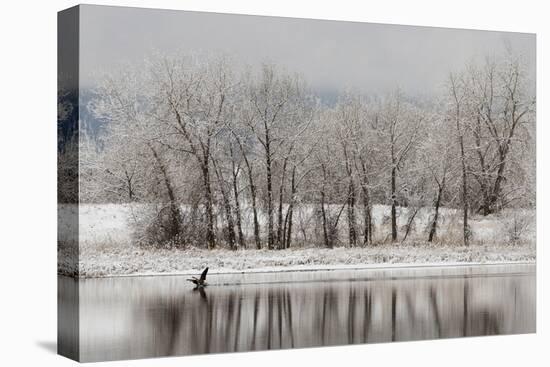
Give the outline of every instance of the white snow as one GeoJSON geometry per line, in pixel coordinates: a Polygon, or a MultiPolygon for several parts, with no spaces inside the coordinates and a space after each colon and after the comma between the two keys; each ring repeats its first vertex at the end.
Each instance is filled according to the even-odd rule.
{"type": "MultiPolygon", "coordinates": [[[[125,244],[131,243],[132,239],[131,226],[136,214],[144,204],[84,204],[79,206],[79,237],[80,243],[90,246],[108,243],[125,244]]],[[[529,217],[534,218],[534,211],[527,210],[515,211],[503,211],[500,215],[478,216],[470,217],[470,224],[473,235],[473,241],[480,243],[498,243],[507,242],[506,232],[515,214],[522,218],[529,217]]],[[[438,232],[440,236],[460,242],[461,230],[461,212],[454,209],[441,208],[438,224],[438,232]]],[[[389,206],[379,205],[373,205],[373,224],[375,228],[375,242],[384,242],[389,233],[389,206]]],[[[416,216],[414,223],[414,228],[409,235],[408,239],[412,241],[418,240],[425,241],[433,212],[433,208],[422,208],[416,216]]],[[[297,221],[294,234],[300,239],[299,227],[301,221],[309,227],[313,227],[311,218],[314,214],[314,208],[310,206],[303,206],[296,209],[297,221]]],[[[74,213],[75,209],[69,205],[59,205],[60,235],[64,234],[62,223],[74,213]]],[[[406,225],[410,208],[398,208],[398,228],[406,225]]],[[[253,234],[251,215],[245,215],[243,226],[246,235],[253,234]]],[[[532,219],[533,225],[528,228],[525,234],[525,239],[534,242],[534,219],[532,219]]],[[[346,229],[346,224],[344,220],[340,226],[343,234],[346,229]]],[[[312,234],[314,228],[306,228],[308,235],[312,234]]],[[[266,221],[260,214],[260,225],[266,221]]]]}
{"type": "MultiPolygon", "coordinates": [[[[359,247],[350,248],[342,246],[331,249],[321,247],[295,247],[287,250],[245,249],[234,251],[222,248],[208,250],[200,248],[172,249],[138,247],[132,243],[131,222],[139,205],[104,204],[100,205],[81,205],[79,209],[79,249],[80,253],[79,275],[85,277],[179,273],[184,274],[195,273],[208,265],[213,273],[253,271],[289,271],[322,269],[355,268],[375,265],[380,266],[403,264],[495,263],[515,261],[535,261],[534,228],[529,228],[524,235],[524,242],[514,245],[508,245],[506,230],[511,217],[517,213],[509,211],[496,216],[481,217],[477,216],[471,219],[473,238],[472,245],[468,247],[461,246],[461,225],[458,219],[460,215],[455,210],[442,208],[439,229],[440,240],[431,244],[426,242],[427,232],[431,214],[430,208],[422,209],[417,215],[417,223],[405,244],[383,242],[389,231],[387,220],[390,208],[378,205],[373,208],[373,212],[377,246],[359,247]]],[[[75,214],[75,206],[61,206],[59,210],[60,243],[64,243],[64,235],[70,239],[71,215],[75,214]]],[[[70,257],[71,246],[59,246],[60,274],[74,273],[69,261],[64,260],[70,257]]],[[[401,207],[399,221],[401,226],[407,220],[407,209],[401,207]]],[[[313,208],[307,207],[299,214],[304,217],[313,213],[313,208]]],[[[531,212],[521,212],[521,216],[530,216],[531,212]]],[[[345,223],[341,227],[344,234],[345,223]]]]}

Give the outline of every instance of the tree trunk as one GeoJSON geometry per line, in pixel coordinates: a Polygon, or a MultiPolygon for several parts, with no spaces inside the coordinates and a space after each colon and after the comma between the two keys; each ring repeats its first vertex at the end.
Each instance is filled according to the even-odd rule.
{"type": "Polygon", "coordinates": [[[486,210],[484,211],[484,215],[492,214],[496,212],[496,206],[498,199],[500,196],[502,182],[504,181],[504,173],[508,151],[509,151],[509,143],[507,144],[503,146],[505,147],[499,148],[499,164],[495,181],[491,192],[488,196],[488,201],[486,205],[486,210]]]}
{"type": "Polygon", "coordinates": [[[172,223],[170,237],[174,238],[181,234],[181,213],[178,205],[176,199],[173,187],[166,168],[160,157],[157,152],[152,145],[153,144],[148,143],[148,146],[152,153],[157,163],[162,174],[169,199],[170,205],[171,221],[172,223]]]}
{"type": "Polygon", "coordinates": [[[235,168],[235,162],[233,148],[230,144],[230,150],[232,161],[232,167],[233,187],[235,206],[235,214],[237,223],[238,239],[239,246],[244,249],[245,243],[243,231],[242,226],[242,219],[239,199],[238,180],[238,175],[240,171],[240,166],[235,168]]]}
{"type": "Polygon", "coordinates": [[[372,244],[372,218],[369,195],[368,184],[367,167],[362,157],[361,159],[361,167],[363,176],[361,186],[362,192],[363,206],[364,226],[363,237],[364,235],[363,245],[372,244]]]}
{"type": "Polygon", "coordinates": [[[391,210],[391,226],[392,238],[392,242],[395,242],[397,239],[397,227],[396,208],[397,204],[396,191],[396,170],[395,163],[392,167],[391,174],[391,197],[392,201],[391,210]]]}
{"type": "Polygon", "coordinates": [[[348,208],[347,212],[348,220],[348,231],[349,243],[350,247],[355,247],[357,244],[356,226],[355,205],[355,188],[352,181],[352,177],[350,175],[350,180],[348,188],[348,208]]]}
{"type": "Polygon", "coordinates": [[[234,223],[233,218],[230,202],[225,190],[221,190],[222,198],[224,202],[224,210],[226,217],[228,235],[228,244],[231,249],[236,249],[236,237],[234,227],[235,227],[234,223]]]}
{"type": "Polygon", "coordinates": [[[291,245],[293,224],[293,203],[291,203],[287,212],[285,219],[284,237],[283,244],[284,244],[284,248],[288,249],[291,245]]]}
{"type": "Polygon", "coordinates": [[[455,117],[456,129],[458,136],[458,141],[460,150],[462,175],[462,189],[463,211],[463,237],[464,245],[467,246],[469,245],[469,241],[470,235],[468,225],[468,203],[467,180],[467,174],[465,153],[464,144],[464,133],[460,127],[460,115],[461,117],[460,108],[460,98],[458,97],[457,90],[454,79],[451,76],[452,90],[453,95],[455,102],[455,117]]]}
{"type": "Polygon", "coordinates": [[[345,165],[348,181],[347,206],[348,235],[348,239],[350,247],[355,247],[357,244],[356,226],[355,209],[355,203],[356,199],[355,194],[355,188],[353,180],[353,171],[346,145],[342,142],[343,148],[343,152],[345,160],[345,165]]]}
{"type": "Polygon", "coordinates": [[[224,182],[223,176],[219,168],[212,157],[213,164],[220,189],[224,206],[224,212],[226,217],[227,227],[227,236],[228,244],[231,249],[235,249],[235,241],[236,237],[234,228],[235,226],[233,219],[230,201],[226,190],[224,186],[225,180],[224,182]]]}
{"type": "Polygon", "coordinates": [[[372,218],[370,205],[369,200],[368,189],[365,187],[362,188],[363,204],[364,226],[364,245],[372,244],[372,218]]]}
{"type": "MultiPolygon", "coordinates": [[[[463,240],[465,246],[469,246],[469,239],[470,237],[468,225],[468,203],[467,180],[467,173],[465,159],[465,153],[464,148],[463,135],[459,135],[459,142],[461,153],[462,178],[462,185],[463,207],[463,240]]],[[[458,119],[457,121],[457,127],[458,125],[458,119]]]]}
{"type": "MultiPolygon", "coordinates": [[[[259,226],[258,213],[256,201],[256,189],[252,178],[250,178],[250,186],[252,206],[253,212],[254,232],[254,236],[256,247],[257,249],[261,249],[260,227],[259,226]]],[[[251,174],[250,171],[249,174],[251,174]]]]}
{"type": "Polygon", "coordinates": [[[278,249],[284,249],[283,234],[284,230],[283,225],[283,208],[284,188],[284,184],[286,173],[286,169],[288,161],[288,158],[285,158],[282,169],[280,185],[279,186],[279,202],[277,220],[278,221],[277,228],[277,232],[276,243],[278,249]]]}
{"type": "Polygon", "coordinates": [[[329,227],[327,215],[325,209],[325,195],[324,191],[325,190],[321,191],[321,210],[323,226],[323,232],[325,247],[330,248],[332,248],[332,244],[329,237],[329,227]]]}
{"type": "Polygon", "coordinates": [[[245,152],[240,140],[237,140],[246,165],[247,169],[251,199],[251,203],[253,211],[254,238],[255,244],[257,249],[261,249],[260,227],[259,225],[257,205],[256,200],[257,196],[256,191],[256,187],[254,181],[253,170],[251,165],[245,152]]]}
{"type": "Polygon", "coordinates": [[[296,193],[297,191],[295,179],[296,173],[296,167],[294,167],[292,171],[291,184],[291,198],[288,210],[286,215],[285,222],[285,226],[284,247],[289,249],[291,245],[292,234],[293,220],[293,211],[295,200],[296,193]]]}
{"type": "Polygon", "coordinates": [[[415,206],[413,214],[408,219],[405,233],[401,242],[404,243],[410,232],[410,229],[415,218],[420,208],[416,207],[415,206]]]}
{"type": "Polygon", "coordinates": [[[270,147],[269,134],[266,133],[266,174],[267,196],[268,225],[268,248],[273,250],[274,246],[274,224],[273,201],[272,178],[272,167],[271,154],[270,147]]]}
{"type": "Polygon", "coordinates": [[[326,171],[326,167],[321,163],[321,167],[323,175],[323,182],[322,187],[320,192],[321,196],[320,204],[321,208],[322,221],[323,225],[323,235],[324,239],[325,247],[332,248],[332,244],[330,230],[330,223],[328,223],[329,219],[326,212],[325,207],[326,196],[325,189],[325,184],[327,177],[326,171]]]}
{"type": "Polygon", "coordinates": [[[478,157],[481,173],[482,174],[476,175],[480,188],[482,199],[482,203],[478,211],[482,213],[485,216],[489,214],[490,208],[489,202],[488,181],[489,174],[486,167],[485,158],[482,147],[481,138],[482,134],[481,127],[481,121],[480,117],[477,117],[476,122],[475,129],[472,130],[474,136],[475,148],[478,157]]]}
{"type": "Polygon", "coordinates": [[[436,234],[439,211],[442,195],[445,185],[445,175],[442,180],[441,184],[439,184],[437,197],[435,201],[435,209],[434,216],[429,234],[428,242],[432,242],[434,237],[436,234]]]}
{"type": "Polygon", "coordinates": [[[216,247],[216,243],[214,227],[213,200],[211,188],[209,166],[209,157],[206,157],[205,162],[204,161],[201,168],[203,179],[203,186],[205,194],[205,206],[207,218],[207,240],[208,248],[212,249],[216,247]]]}
{"type": "Polygon", "coordinates": [[[235,207],[235,212],[237,224],[239,246],[243,248],[245,247],[244,232],[243,234],[242,223],[242,218],[239,200],[238,188],[237,186],[236,179],[234,179],[233,184],[234,193],[235,207]]]}
{"type": "Polygon", "coordinates": [[[128,198],[130,202],[133,202],[134,200],[134,194],[132,182],[133,175],[129,175],[127,170],[124,171],[124,172],[126,180],[128,192],[128,198]]]}

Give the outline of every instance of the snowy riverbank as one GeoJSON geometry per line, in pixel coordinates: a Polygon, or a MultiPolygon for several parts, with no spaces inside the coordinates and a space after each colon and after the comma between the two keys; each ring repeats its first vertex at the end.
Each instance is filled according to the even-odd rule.
{"type": "MultiPolygon", "coordinates": [[[[68,245],[74,233],[74,216],[78,212],[79,260],[79,275],[83,277],[166,274],[195,274],[208,265],[211,273],[263,271],[286,271],[368,267],[375,266],[395,266],[399,264],[433,264],[472,263],[533,262],[536,257],[534,211],[505,211],[498,215],[482,216],[478,215],[470,218],[472,241],[469,247],[461,246],[460,213],[452,209],[442,208],[438,229],[438,238],[431,244],[426,241],[431,212],[430,208],[424,208],[416,215],[415,224],[405,242],[391,243],[387,239],[390,229],[386,220],[389,207],[375,204],[373,211],[374,246],[349,248],[345,247],[328,248],[302,245],[310,241],[316,244],[320,243],[312,217],[313,208],[306,206],[297,211],[297,222],[299,230],[295,230],[294,247],[286,250],[248,249],[233,251],[221,247],[213,250],[199,248],[173,249],[137,246],[132,239],[133,219],[141,204],[127,205],[82,205],[76,212],[76,207],[61,206],[59,214],[60,231],[59,236],[60,246],[58,252],[60,274],[73,275],[76,271],[70,260],[76,258],[76,251],[68,245]],[[511,231],[517,223],[529,223],[520,230],[514,245],[510,244],[511,231]]],[[[399,224],[402,229],[408,214],[408,208],[400,208],[399,224]]],[[[253,232],[248,219],[243,227],[248,235],[253,232]]],[[[341,226],[341,238],[345,239],[345,226],[341,226]]],[[[265,225],[263,216],[260,224],[265,225]]]]}
{"type": "MultiPolygon", "coordinates": [[[[375,266],[426,265],[443,265],[477,263],[534,262],[536,251],[533,245],[510,246],[484,245],[473,245],[469,247],[421,244],[415,245],[383,245],[361,248],[303,248],[283,250],[256,250],[252,249],[232,251],[224,249],[207,250],[192,248],[184,250],[174,249],[145,249],[128,246],[118,246],[107,249],[98,246],[81,248],[79,269],[80,277],[92,277],[165,274],[195,274],[208,265],[213,273],[250,272],[275,271],[326,270],[341,268],[362,268],[375,266]]],[[[60,274],[70,274],[70,269],[60,261],[60,274]]],[[[60,251],[60,259],[64,257],[63,250],[60,251]]]]}

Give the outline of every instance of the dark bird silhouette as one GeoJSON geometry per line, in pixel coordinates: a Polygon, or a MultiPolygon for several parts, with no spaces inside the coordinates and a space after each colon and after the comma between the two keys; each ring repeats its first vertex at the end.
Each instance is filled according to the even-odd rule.
{"type": "Polygon", "coordinates": [[[206,287],[207,285],[206,280],[206,276],[208,271],[208,267],[206,267],[201,274],[200,278],[193,277],[186,280],[192,282],[197,288],[202,287],[206,287]]]}

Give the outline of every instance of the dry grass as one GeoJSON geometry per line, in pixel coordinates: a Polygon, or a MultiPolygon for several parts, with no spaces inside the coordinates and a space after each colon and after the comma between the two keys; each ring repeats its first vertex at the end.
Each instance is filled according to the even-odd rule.
{"type": "MultiPolygon", "coordinates": [[[[80,276],[87,277],[156,273],[193,273],[207,266],[216,271],[234,271],[269,268],[273,270],[287,270],[291,268],[314,268],[318,266],[327,266],[383,264],[412,263],[416,264],[437,263],[465,263],[469,262],[484,263],[488,262],[535,261],[535,248],[531,245],[481,245],[475,244],[468,247],[443,245],[432,243],[409,243],[404,245],[394,244],[383,244],[375,246],[351,248],[340,247],[332,249],[310,247],[281,250],[264,250],[246,249],[234,251],[223,249],[208,250],[195,248],[179,249],[139,248],[132,246],[126,246],[102,244],[101,246],[85,246],[81,249],[80,276]]],[[[61,273],[68,273],[71,268],[60,268],[61,273]]],[[[66,263],[60,263],[61,267],[66,263]]]]}

